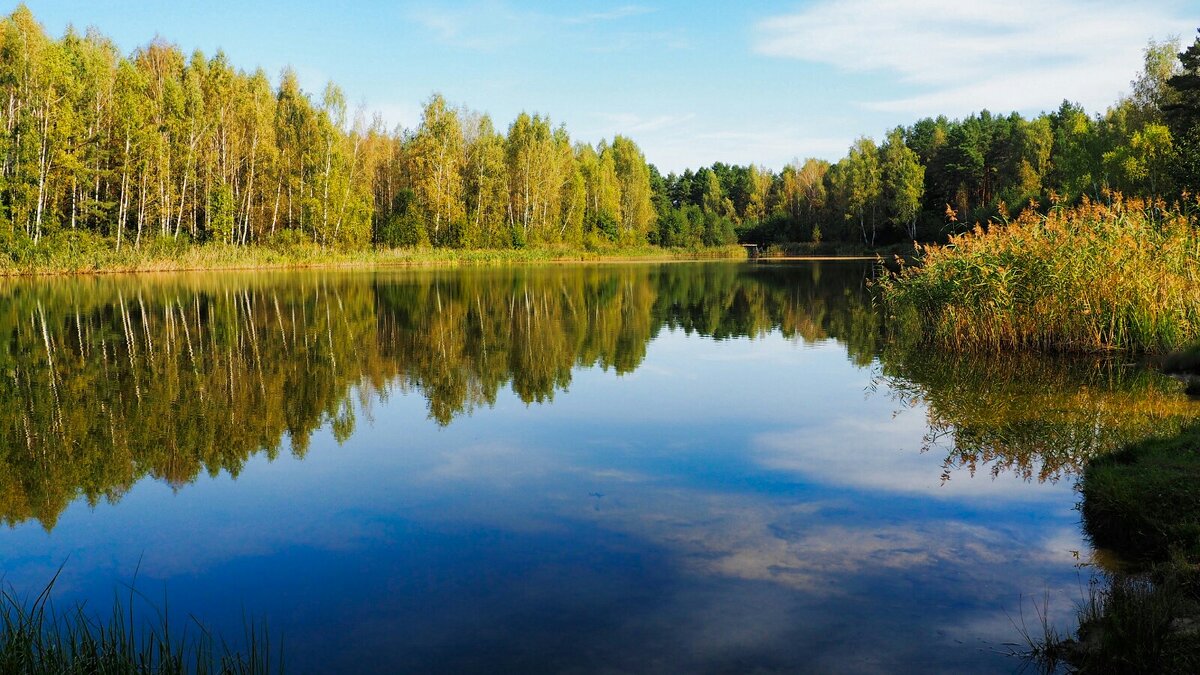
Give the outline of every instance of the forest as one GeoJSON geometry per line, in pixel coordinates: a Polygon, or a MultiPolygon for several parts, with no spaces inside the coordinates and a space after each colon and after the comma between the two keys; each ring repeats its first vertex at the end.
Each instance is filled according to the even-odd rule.
{"type": "Polygon", "coordinates": [[[663,176],[630,138],[619,135],[594,145],[576,141],[547,115],[522,113],[501,131],[487,114],[452,105],[436,93],[426,101],[417,129],[388,129],[381,117],[348,108],[344,93],[331,82],[318,96],[301,89],[295,72],[286,68],[274,82],[265,71],[240,71],[223,52],[210,57],[155,39],[124,57],[113,42],[93,29],[50,38],[28,9],[20,5],[0,26],[0,250],[17,263],[44,249],[141,248],[148,242],[285,247],[306,244],[342,251],[397,247],[516,248],[560,244],[578,247],[655,245],[691,248],[735,243],[847,242],[868,248],[899,242],[932,241],[1023,209],[1100,198],[1109,191],[1168,201],[1197,187],[1195,164],[1197,57],[1180,62],[1178,39],[1150,43],[1130,94],[1094,117],[1072,102],[1034,118],[981,112],[965,119],[927,118],[889,132],[881,143],[862,136],[837,163],[811,158],[775,170],[723,164],[663,176]]]}
{"type": "Polygon", "coordinates": [[[0,158],[0,247],[10,251],[41,244],[46,238],[99,236],[115,247],[138,247],[153,238],[238,245],[309,242],[325,247],[354,250],[374,244],[385,246],[517,247],[550,242],[582,243],[587,236],[621,243],[644,242],[654,222],[648,166],[636,143],[620,135],[596,146],[575,142],[546,116],[522,114],[501,134],[487,115],[452,107],[436,93],[427,101],[418,130],[386,130],[381,119],[348,109],[344,93],[332,83],[317,97],[300,89],[295,72],[285,69],[275,86],[263,70],[247,73],[232,66],[224,53],[185,55],[178,47],[156,39],[124,58],[111,41],[93,30],[51,39],[23,5],[3,21],[0,43],[0,158]]]}
{"type": "Polygon", "coordinates": [[[764,244],[827,241],[859,242],[869,247],[898,242],[939,241],[983,223],[1007,219],[1030,207],[1043,212],[1056,205],[1075,205],[1083,200],[1106,201],[1109,193],[1170,203],[1200,190],[1200,39],[1182,55],[1178,38],[1147,44],[1143,69],[1130,84],[1130,91],[1101,115],[1090,115],[1080,105],[1064,100],[1058,109],[1029,119],[1017,113],[997,114],[985,110],[961,120],[933,116],[889,131],[882,143],[865,136],[856,140],[837,163],[814,158],[794,162],[776,173],[759,166],[732,166],[720,163],[678,175],[654,176],[664,243],[672,242],[682,223],[679,213],[715,213],[734,222],[741,239],[764,244]]]}

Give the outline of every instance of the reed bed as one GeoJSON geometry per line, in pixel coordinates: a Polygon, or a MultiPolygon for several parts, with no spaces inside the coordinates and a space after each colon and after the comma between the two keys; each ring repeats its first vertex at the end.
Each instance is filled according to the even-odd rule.
{"type": "Polygon", "coordinates": [[[1099,352],[1117,350],[1164,352],[1195,342],[1200,335],[1200,241],[1194,217],[1187,212],[1112,194],[1103,202],[1086,201],[1075,207],[1056,207],[1043,215],[1029,209],[1013,221],[999,222],[951,238],[946,245],[920,247],[916,261],[881,279],[880,298],[890,320],[903,332],[915,330],[919,340],[959,351],[1033,350],[1067,352],[1099,352]]]}

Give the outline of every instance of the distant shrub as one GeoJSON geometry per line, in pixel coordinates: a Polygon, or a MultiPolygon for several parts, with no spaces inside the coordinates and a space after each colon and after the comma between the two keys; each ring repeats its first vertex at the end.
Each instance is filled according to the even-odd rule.
{"type": "Polygon", "coordinates": [[[379,229],[376,238],[377,245],[387,248],[410,248],[428,244],[429,240],[424,221],[415,214],[395,214],[389,217],[379,229]]]}
{"type": "Polygon", "coordinates": [[[53,231],[35,242],[22,234],[9,243],[8,252],[13,262],[20,266],[45,266],[63,269],[85,269],[94,266],[97,260],[109,250],[109,244],[103,236],[92,232],[73,229],[53,231]]]}
{"type": "Polygon", "coordinates": [[[705,246],[719,246],[736,243],[738,239],[733,222],[727,217],[709,213],[705,215],[704,230],[702,242],[705,246]]]}
{"type": "Polygon", "coordinates": [[[272,234],[268,235],[264,240],[264,245],[268,248],[280,252],[286,252],[304,248],[311,246],[313,242],[310,236],[303,230],[287,228],[289,229],[281,229],[272,234]]]}

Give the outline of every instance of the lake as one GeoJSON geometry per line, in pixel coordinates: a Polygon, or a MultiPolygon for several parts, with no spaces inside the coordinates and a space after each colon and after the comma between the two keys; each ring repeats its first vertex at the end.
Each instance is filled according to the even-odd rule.
{"type": "Polygon", "coordinates": [[[1081,533],[1073,483],[1082,461],[1126,442],[1175,429],[1200,412],[1178,383],[1126,359],[1001,358],[934,353],[892,329],[871,303],[872,264],[855,262],[599,264],[433,270],[243,272],[0,280],[0,555],[5,582],[19,595],[35,594],[61,569],[54,591],[57,603],[83,601],[101,614],[129,584],[180,621],[190,615],[236,642],[248,615],[266,621],[293,672],[950,672],[1018,670],[1022,624],[1036,636],[1041,611],[1065,631],[1093,573],[1093,552],[1081,533]]]}

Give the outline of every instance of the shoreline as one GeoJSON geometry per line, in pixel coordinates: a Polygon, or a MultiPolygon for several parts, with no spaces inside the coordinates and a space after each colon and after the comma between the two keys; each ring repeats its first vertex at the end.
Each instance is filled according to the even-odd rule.
{"type": "Polygon", "coordinates": [[[705,262],[772,262],[871,261],[879,258],[875,255],[823,255],[749,256],[741,245],[706,249],[636,248],[593,251],[567,248],[497,249],[393,249],[344,252],[313,250],[279,250],[262,247],[232,248],[189,247],[173,256],[167,253],[106,251],[89,256],[79,256],[72,259],[0,266],[0,278],[12,279],[99,275],[234,271],[328,269],[371,269],[548,264],[552,265],[705,262]]]}
{"type": "Polygon", "coordinates": [[[0,278],[30,278],[93,275],[185,272],[369,268],[399,268],[477,266],[523,264],[677,262],[710,260],[743,261],[748,259],[741,246],[698,250],[634,248],[592,251],[570,248],[494,249],[391,249],[344,252],[309,249],[281,250],[257,246],[241,248],[199,246],[173,251],[146,251],[118,252],[109,250],[55,260],[0,265],[0,278]]]}

